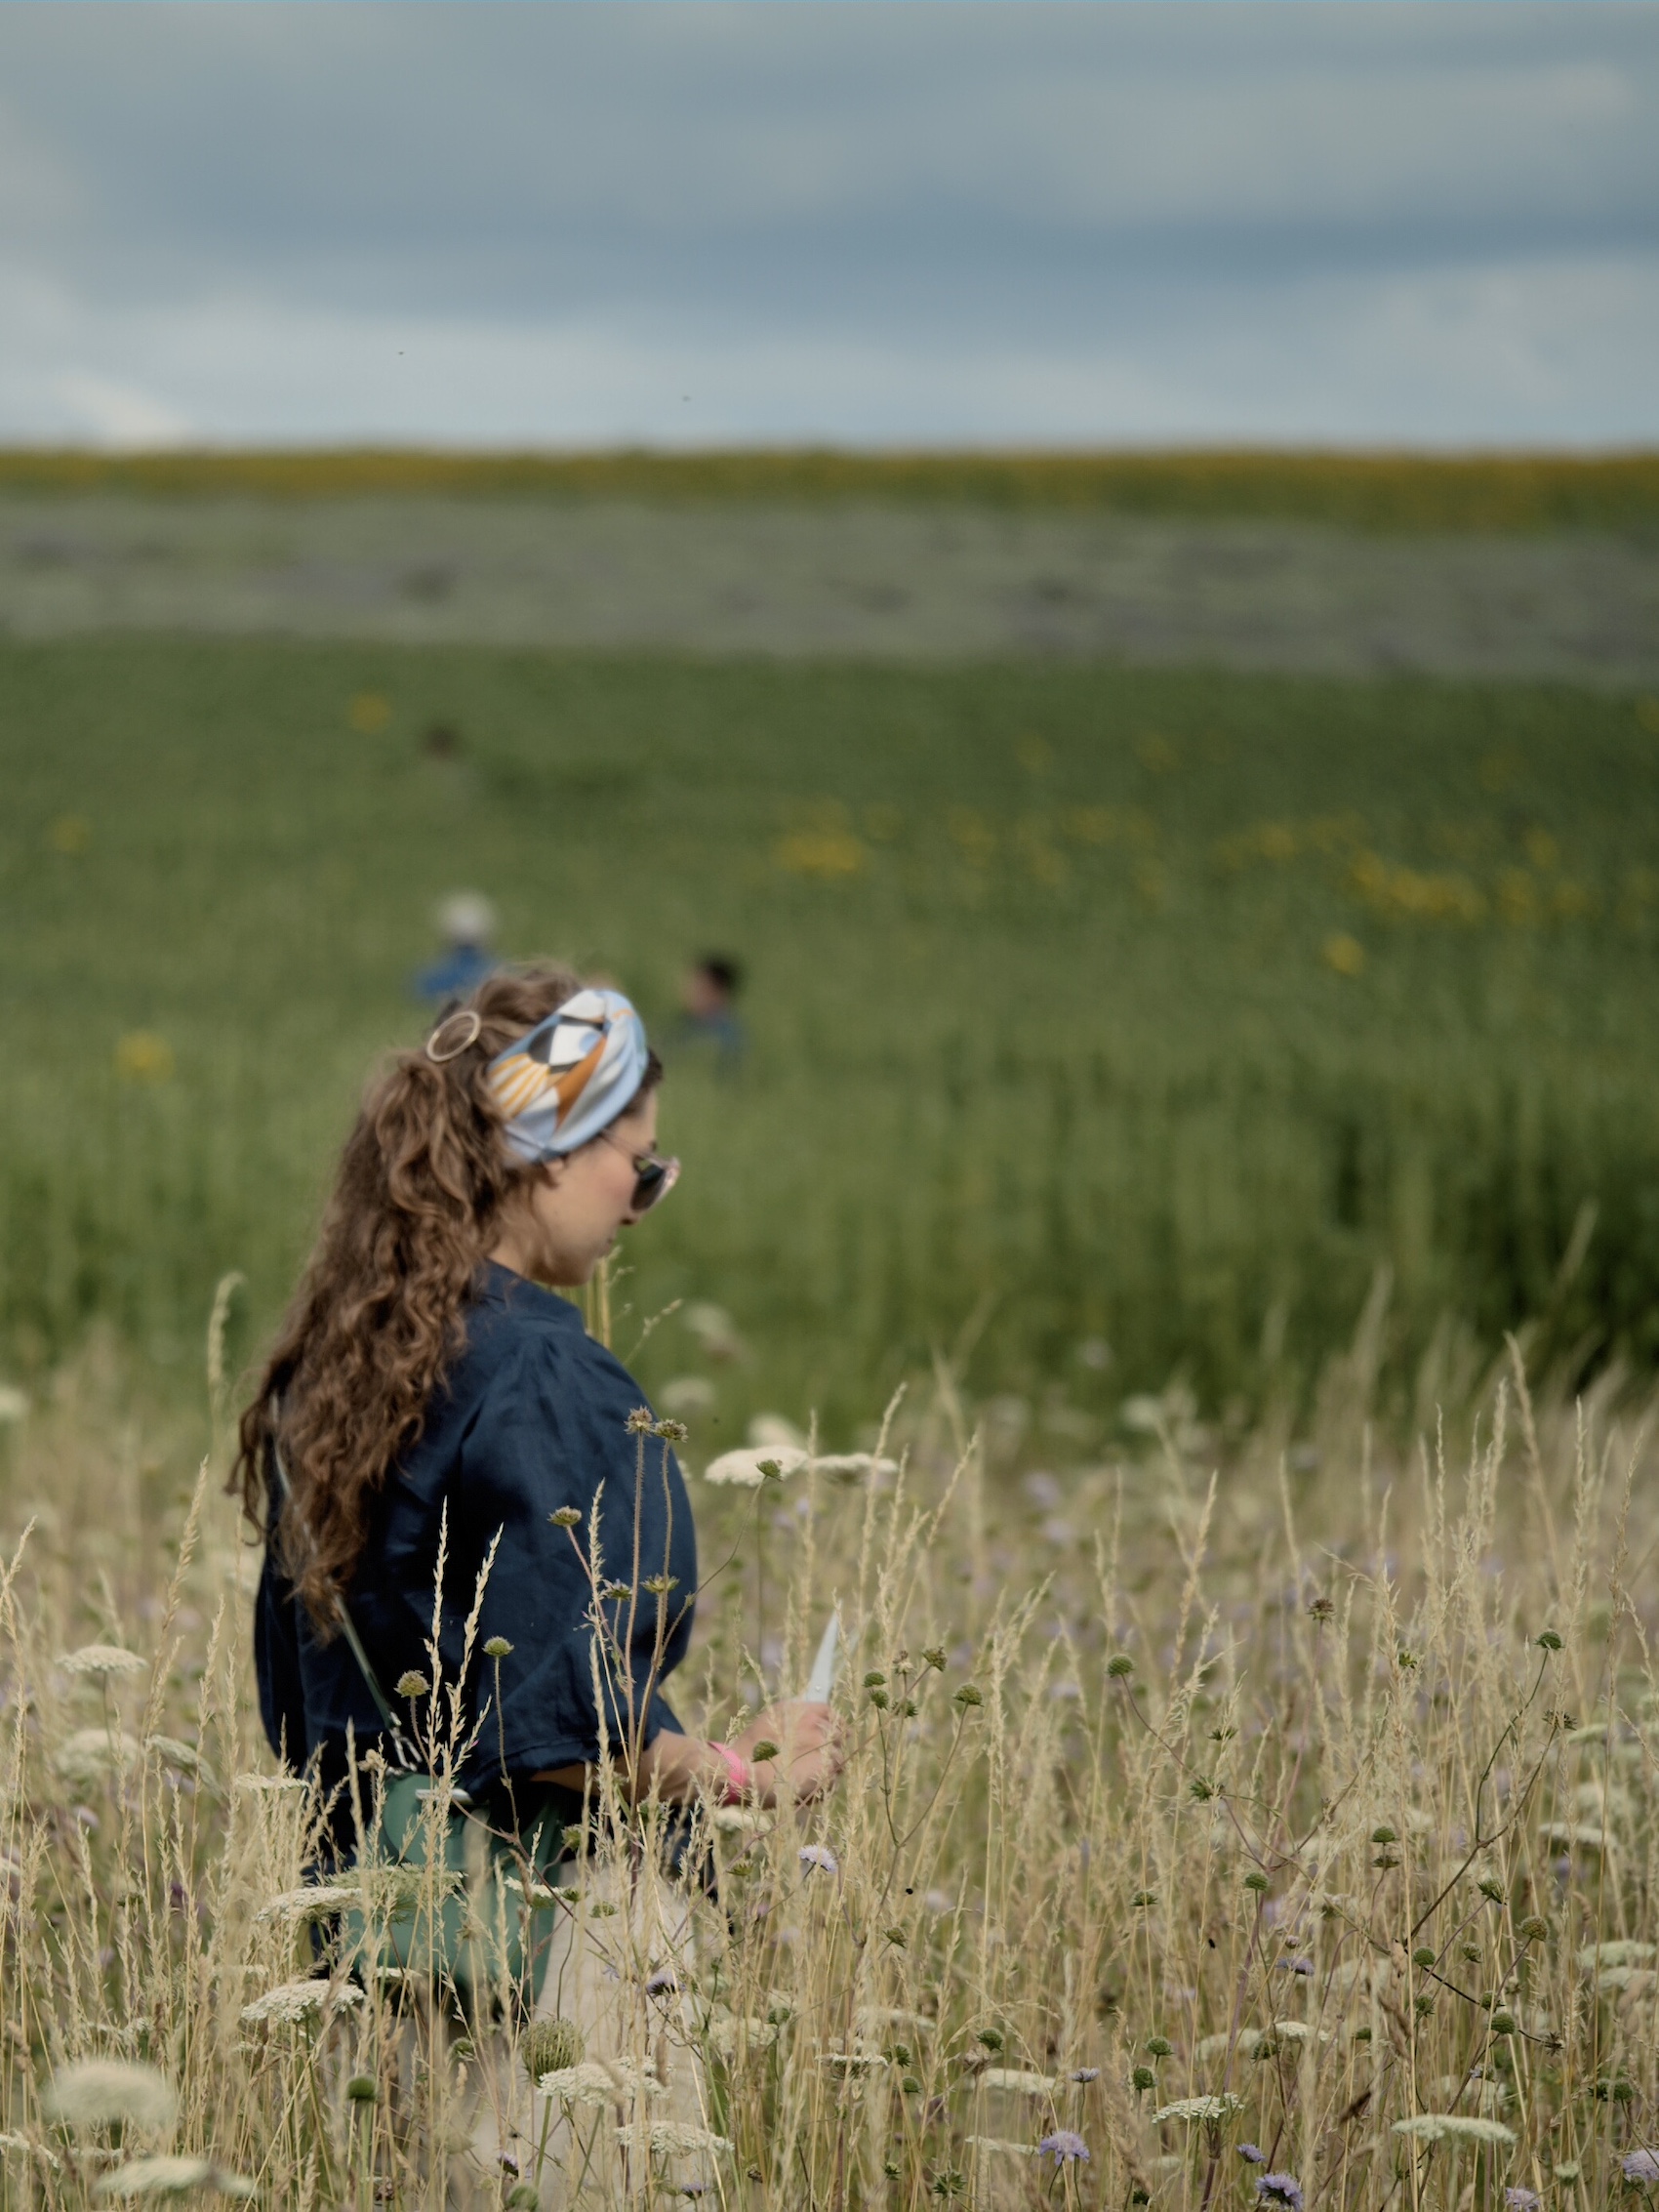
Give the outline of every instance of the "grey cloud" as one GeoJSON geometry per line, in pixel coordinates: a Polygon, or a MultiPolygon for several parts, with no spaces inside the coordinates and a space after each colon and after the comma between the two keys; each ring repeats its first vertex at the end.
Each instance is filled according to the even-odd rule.
{"type": "Polygon", "coordinates": [[[703,4],[177,6],[128,4],[0,7],[0,225],[17,285],[60,294],[82,315],[195,313],[406,318],[531,334],[594,318],[635,337],[837,342],[912,355],[977,347],[1040,354],[1229,338],[1277,303],[1453,279],[1531,285],[1539,268],[1617,268],[1651,295],[1659,247],[1659,9],[1593,4],[1185,4],[707,5],[703,4]]]}

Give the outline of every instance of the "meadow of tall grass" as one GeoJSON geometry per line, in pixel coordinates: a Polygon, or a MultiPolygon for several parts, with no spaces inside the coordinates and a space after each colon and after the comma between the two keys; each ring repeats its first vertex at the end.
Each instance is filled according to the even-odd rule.
{"type": "Polygon", "coordinates": [[[107,1319],[161,1372],[189,1376],[197,1320],[224,1269],[250,1278],[239,1349],[269,1326],[304,1250],[331,1161],[375,1053],[422,1033],[407,978],[430,951],[433,900],[467,884],[498,901],[506,953],[560,953],[619,978],[639,998],[671,1061],[665,1114],[687,1174],[631,1252],[634,1318],[684,1300],[640,1352],[643,1378],[712,1389],[725,1436],[773,1404],[844,1441],[905,1373],[972,1338],[968,1380],[1107,1423],[1124,1398],[1183,1375],[1205,1409],[1236,1426],[1275,1392],[1307,1391],[1384,1261],[1395,1276],[1386,1369],[1404,1413],[1426,1347],[1452,1371],[1526,1320],[1584,1362],[1659,1348],[1659,1138],[1648,1065],[1659,981],[1659,700],[1531,684],[1322,680],[1033,663],[926,670],[187,639],[10,644],[0,656],[5,957],[0,965],[0,1377],[25,1387],[107,1319]],[[748,962],[749,1062],[731,1079],[672,1043],[677,969],[710,945],[748,962]]]}
{"type": "MultiPolygon", "coordinates": [[[[550,2003],[541,2021],[355,1963],[305,1872],[316,1805],[272,1769],[249,1703],[249,1596],[257,1563],[223,1494],[224,1378],[208,1431],[107,1337],[87,1347],[7,1432],[0,1494],[0,2150],[7,2205],[61,2208],[200,2192],[285,2205],[634,2205],[683,2192],[749,2207],[1317,2206],[1468,2212],[1639,2202],[1659,2176],[1654,1447],[1649,1392],[1608,1372],[1583,1400],[1527,1387],[1518,1354],[1504,1356],[1417,1438],[1379,1422],[1380,1293],[1299,1422],[1282,1407],[1229,1442],[1176,1390],[1139,1402],[1115,1451],[1042,1434],[1038,1408],[1008,1395],[977,1403],[946,1362],[889,1410],[877,1454],[801,1464],[780,1448],[752,1488],[707,1481],[708,1430],[686,1444],[706,1560],[698,1641],[673,1693],[687,1722],[715,1729],[770,1689],[797,1687],[831,1604],[846,1627],[847,1774],[822,1807],[699,1818],[718,1890],[690,1902],[651,1876],[658,1815],[622,1810],[543,1886],[498,1892],[495,1905],[584,1944],[607,1988],[608,2045],[550,2003]]],[[[417,1877],[369,1871],[349,1894],[373,1927],[417,1877]]]]}

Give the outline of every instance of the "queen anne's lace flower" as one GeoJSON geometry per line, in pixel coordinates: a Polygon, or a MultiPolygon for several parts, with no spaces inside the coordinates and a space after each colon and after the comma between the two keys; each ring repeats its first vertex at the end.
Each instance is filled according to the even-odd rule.
{"type": "Polygon", "coordinates": [[[210,2157],[182,2155],[156,2155],[130,2160],[105,2176],[98,2183],[96,2193],[101,2197],[126,2198],[181,2195],[205,2191],[243,2199],[255,2198],[259,2192],[256,2184],[244,2177],[222,2168],[210,2157]]]}
{"type": "Polygon", "coordinates": [[[663,2084],[653,2075],[622,2061],[605,2062],[589,2060],[541,2075],[536,2084],[541,2094],[565,2104],[600,2109],[636,2096],[659,2097],[667,2093],[663,2084]]]}
{"type": "Polygon", "coordinates": [[[719,1455],[706,1467],[704,1479],[710,1484],[758,1489],[769,1477],[788,1478],[808,1463],[808,1454],[799,1447],[776,1445],[738,1448],[719,1455]]]}
{"type": "Polygon", "coordinates": [[[312,1977],[292,1981],[274,1987],[242,2008],[240,2018],[246,2024],[275,2023],[297,2025],[320,2017],[326,2008],[332,2010],[354,2006],[364,2002],[364,1992],[358,1985],[312,1977]]]}
{"type": "Polygon", "coordinates": [[[1468,2114],[1421,2113],[1394,2123],[1394,2133],[1432,2142],[1449,2139],[1502,2146],[1512,2145],[1516,2140],[1515,2132],[1499,2121],[1468,2114]]]}
{"type": "Polygon", "coordinates": [[[1183,2120],[1212,2123],[1221,2121],[1234,2111],[1239,2110],[1241,2101],[1231,2094],[1191,2097],[1177,2100],[1156,2110],[1153,2116],[1155,2121],[1183,2120]]]}
{"type": "Polygon", "coordinates": [[[96,1726],[73,1731],[55,1748],[51,1763],[67,1782],[88,1783],[111,1772],[122,1773],[139,1763],[143,1748],[131,1733],[96,1726]]]}
{"type": "Polygon", "coordinates": [[[627,2147],[636,2151],[645,2150],[656,2156],[713,2155],[729,2151],[732,2147],[729,2140],[702,2127],[669,2121],[663,2121],[619,2128],[617,2137],[627,2147]]]}
{"type": "Polygon", "coordinates": [[[141,1656],[119,1646],[94,1643],[60,1657],[58,1663],[67,1673],[84,1676],[113,1676],[138,1674],[145,1671],[147,1663],[141,1656]]]}
{"type": "Polygon", "coordinates": [[[342,1884],[316,1884],[281,1893],[266,1903],[256,1916],[258,1921],[284,1919],[300,1922],[320,1919],[359,1903],[359,1892],[355,1887],[342,1884]]]}
{"type": "Polygon", "coordinates": [[[978,2077],[979,2085],[987,2088],[1039,2095],[1052,2094],[1057,2084],[1052,2077],[1032,2070],[992,2067],[983,2070],[978,2077]]]}
{"type": "Polygon", "coordinates": [[[70,2126],[93,2126],[121,2122],[144,2131],[159,2131],[172,2125],[178,2104],[172,2085],[155,2069],[135,2063],[100,2059],[74,2063],[54,2075],[45,2100],[46,2115],[70,2126]]]}

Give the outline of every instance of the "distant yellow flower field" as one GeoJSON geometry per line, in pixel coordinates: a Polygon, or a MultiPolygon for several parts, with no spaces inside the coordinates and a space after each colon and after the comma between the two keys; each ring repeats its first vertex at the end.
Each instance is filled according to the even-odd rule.
{"type": "Polygon", "coordinates": [[[1273,450],[864,454],[825,450],[463,454],[368,448],[292,452],[110,454],[68,451],[0,451],[0,490],[327,498],[409,494],[795,502],[870,500],[1198,516],[1275,516],[1362,530],[1450,532],[1644,527],[1659,519],[1659,453],[1643,451],[1594,457],[1555,454],[1456,456],[1273,450]]]}

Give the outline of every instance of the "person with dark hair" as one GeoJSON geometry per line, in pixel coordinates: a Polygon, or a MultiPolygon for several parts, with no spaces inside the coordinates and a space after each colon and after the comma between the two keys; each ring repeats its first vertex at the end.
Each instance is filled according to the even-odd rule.
{"type": "Polygon", "coordinates": [[[672,1034],[674,1044],[684,1045],[701,1044],[712,1046],[716,1064],[729,1072],[742,1061],[748,1045],[745,1027],[735,1008],[735,1001],[743,983],[743,966],[729,955],[713,953],[699,957],[686,971],[681,981],[681,1015],[672,1034]]]}
{"type": "Polygon", "coordinates": [[[244,1415],[231,1484],[267,1544],[256,1618],[256,1660],[264,1728],[276,1755],[335,1792],[337,1851],[352,1855],[351,1805],[370,1801],[365,1754],[400,1766],[399,1709],[419,1737],[424,1707],[411,1689],[387,1718],[375,1692],[420,1682],[431,1707],[459,1693],[463,1726],[450,1777],[497,1828],[523,1827],[538,1805],[578,1823],[602,1778],[614,1800],[758,1804],[808,1799],[831,1786],[842,1756],[831,1707],[798,1700],[772,1706],[730,1745],[684,1734],[663,1692],[690,1640],[699,1572],[690,1504],[675,1455],[633,1380],[557,1290],[587,1284],[623,1230],[640,1222],[673,1186],[679,1166],[657,1151],[660,1066],[628,1000],[550,965],[496,972],[376,1081],[346,1141],[317,1244],[244,1415]]]}

